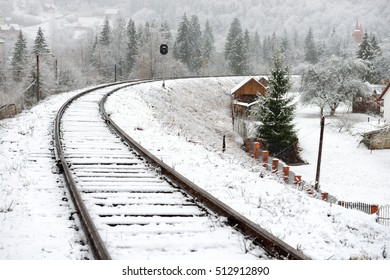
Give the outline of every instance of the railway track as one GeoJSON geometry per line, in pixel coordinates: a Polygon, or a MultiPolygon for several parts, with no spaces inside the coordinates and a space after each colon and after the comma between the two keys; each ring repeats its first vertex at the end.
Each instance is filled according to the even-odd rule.
{"type": "Polygon", "coordinates": [[[242,258],[283,259],[309,259],[301,253],[267,232],[183,177],[160,161],[122,131],[110,118],[104,110],[104,102],[109,95],[122,88],[141,83],[142,82],[128,82],[101,86],[84,92],[67,101],[61,108],[56,116],[54,133],[56,161],[65,178],[86,235],[96,259],[124,259],[209,258],[225,256],[234,259],[242,258]]]}

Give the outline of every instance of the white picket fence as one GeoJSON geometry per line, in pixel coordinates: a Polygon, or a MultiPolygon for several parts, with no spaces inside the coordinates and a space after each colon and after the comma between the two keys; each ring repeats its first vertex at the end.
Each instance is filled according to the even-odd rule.
{"type": "Polygon", "coordinates": [[[376,214],[377,216],[377,222],[381,224],[386,226],[390,226],[390,205],[379,206],[365,203],[357,202],[349,202],[339,201],[338,203],[339,205],[348,209],[353,209],[361,211],[367,214],[376,214]]]}
{"type": "Polygon", "coordinates": [[[358,202],[349,202],[339,201],[339,203],[338,204],[343,207],[349,209],[353,209],[358,210],[367,214],[373,214],[372,207],[372,205],[366,203],[358,202]]]}
{"type": "Polygon", "coordinates": [[[379,223],[386,226],[390,226],[390,205],[384,205],[386,206],[381,206],[378,211],[378,223],[379,223]]]}

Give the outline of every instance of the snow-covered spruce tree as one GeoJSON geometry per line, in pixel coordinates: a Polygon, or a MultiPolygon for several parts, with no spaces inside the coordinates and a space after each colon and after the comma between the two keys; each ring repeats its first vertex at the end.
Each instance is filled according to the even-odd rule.
{"type": "Polygon", "coordinates": [[[310,27],[307,34],[305,38],[304,51],[304,55],[305,61],[310,63],[313,64],[317,63],[318,61],[318,52],[314,39],[312,28],[310,27]]]}
{"type": "Polygon", "coordinates": [[[100,34],[99,43],[104,46],[109,46],[111,42],[111,30],[110,23],[107,17],[106,16],[103,26],[103,28],[100,34]]]}
{"type": "Polygon", "coordinates": [[[249,70],[248,69],[248,54],[247,49],[245,46],[244,36],[239,18],[235,17],[230,26],[225,45],[224,54],[225,58],[228,62],[229,68],[234,75],[240,75],[247,74],[249,70]]]}
{"type": "Polygon", "coordinates": [[[126,70],[128,74],[132,71],[135,64],[137,55],[138,53],[138,49],[137,34],[134,20],[130,19],[127,26],[127,41],[126,62],[126,70]]]}
{"type": "Polygon", "coordinates": [[[288,67],[284,65],[280,53],[276,52],[273,59],[273,63],[269,80],[269,89],[267,93],[264,97],[260,96],[258,105],[255,112],[257,119],[260,123],[257,130],[257,135],[265,145],[270,154],[288,163],[297,163],[302,161],[299,155],[298,140],[293,122],[295,107],[292,103],[292,98],[286,96],[291,86],[288,67]]]}
{"type": "Polygon", "coordinates": [[[202,49],[203,67],[207,69],[209,65],[213,64],[215,58],[216,52],[215,44],[215,40],[212,28],[208,20],[207,20],[205,24],[205,26],[202,39],[202,49]]]}
{"type": "Polygon", "coordinates": [[[260,37],[257,31],[256,31],[250,44],[250,57],[253,58],[254,64],[254,68],[257,70],[259,68],[261,61],[261,42],[260,37]]]}
{"type": "Polygon", "coordinates": [[[126,21],[121,17],[116,17],[112,31],[112,43],[110,46],[110,52],[114,62],[114,67],[117,66],[117,79],[121,80],[124,76],[124,63],[126,55],[127,39],[126,21]]]}
{"type": "Polygon", "coordinates": [[[27,56],[28,54],[27,49],[26,40],[23,35],[22,31],[20,31],[16,42],[14,48],[14,50],[11,62],[13,78],[15,82],[20,82],[25,74],[26,65],[27,61],[27,56]]]}
{"type": "Polygon", "coordinates": [[[196,15],[192,15],[191,18],[190,23],[190,27],[189,31],[191,46],[191,58],[189,66],[190,66],[190,70],[196,74],[199,74],[202,66],[202,35],[201,28],[198,17],[196,15]]]}
{"type": "Polygon", "coordinates": [[[334,115],[336,110],[341,103],[347,104],[351,102],[356,94],[363,94],[368,90],[362,81],[362,77],[367,70],[367,66],[363,60],[352,57],[339,57],[334,56],[322,60],[314,66],[312,65],[307,68],[302,76],[301,101],[304,104],[316,104],[321,110],[322,115],[324,109],[330,109],[330,115],[334,115]]]}
{"type": "Polygon", "coordinates": [[[190,22],[186,14],[184,14],[182,18],[182,20],[179,24],[174,50],[174,57],[181,62],[189,67],[191,63],[191,54],[192,46],[190,30],[190,22]]]}
{"type": "Polygon", "coordinates": [[[41,27],[39,27],[36,37],[34,41],[33,49],[33,53],[36,55],[41,55],[50,53],[50,50],[47,43],[42,30],[41,27]]]}
{"type": "Polygon", "coordinates": [[[373,83],[380,79],[380,72],[377,68],[377,63],[382,60],[382,51],[374,35],[369,36],[366,32],[363,36],[362,42],[359,46],[357,53],[357,57],[365,61],[368,65],[368,69],[364,77],[366,81],[373,83]]]}

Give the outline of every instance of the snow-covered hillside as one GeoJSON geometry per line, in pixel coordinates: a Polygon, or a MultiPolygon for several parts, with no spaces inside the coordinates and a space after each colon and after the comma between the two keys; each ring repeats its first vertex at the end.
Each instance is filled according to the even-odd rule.
{"type": "MultiPolygon", "coordinates": [[[[157,154],[167,163],[205,189],[291,245],[298,248],[311,257],[317,259],[383,258],[390,241],[389,235],[390,229],[377,224],[374,217],[352,210],[348,210],[308,197],[304,194],[277,182],[271,175],[260,179],[260,166],[247,156],[241,149],[242,139],[231,131],[231,123],[229,107],[230,98],[229,93],[231,88],[239,82],[241,78],[208,78],[171,81],[166,82],[166,89],[162,88],[161,82],[136,86],[113,95],[108,101],[107,108],[114,120],[143,145],[157,154]],[[227,152],[221,153],[223,135],[227,135],[227,152]]],[[[331,129],[327,129],[325,136],[329,149],[324,150],[324,155],[332,147],[329,138],[333,141],[340,155],[336,157],[332,153],[324,157],[324,172],[323,188],[340,198],[347,193],[351,194],[345,200],[365,197],[369,200],[388,204],[389,191],[385,188],[390,178],[386,171],[390,166],[389,151],[377,151],[372,154],[363,148],[357,146],[356,140],[344,133],[337,133],[331,129]],[[373,170],[383,175],[374,180],[383,188],[372,193],[372,186],[360,178],[373,170]],[[360,175],[349,174],[353,168],[340,171],[336,161],[343,157],[348,157],[350,163],[360,172],[368,171],[360,175]],[[368,160],[372,166],[367,167],[364,160],[368,160]]],[[[316,109],[310,109],[309,115],[305,109],[298,112],[297,121],[301,135],[306,135],[302,144],[304,155],[311,164],[300,167],[299,171],[306,169],[306,173],[315,176],[311,169],[316,163],[311,156],[317,152],[319,122],[313,120],[316,109]],[[314,144],[309,137],[316,138],[314,144]]]]}

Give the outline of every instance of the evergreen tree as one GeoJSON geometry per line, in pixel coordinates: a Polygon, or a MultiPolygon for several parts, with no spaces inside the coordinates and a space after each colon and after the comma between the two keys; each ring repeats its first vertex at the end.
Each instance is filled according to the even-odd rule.
{"type": "Polygon", "coordinates": [[[174,53],[175,59],[179,60],[180,61],[189,67],[191,63],[192,46],[190,30],[190,23],[188,19],[186,14],[184,14],[182,18],[182,20],[179,24],[177,37],[175,43],[175,47],[174,53]]]}
{"type": "Polygon", "coordinates": [[[372,45],[368,34],[366,32],[363,36],[362,42],[359,46],[359,48],[357,52],[357,57],[366,61],[371,61],[374,59],[375,55],[374,50],[372,45]]]}
{"type": "Polygon", "coordinates": [[[36,55],[41,55],[46,53],[50,53],[50,51],[47,44],[42,30],[40,26],[39,28],[36,37],[34,41],[33,52],[36,55]]]}
{"type": "Polygon", "coordinates": [[[304,51],[304,55],[305,61],[310,63],[313,64],[314,64],[318,62],[318,53],[316,45],[314,39],[312,28],[310,27],[305,39],[304,51]]]}
{"type": "Polygon", "coordinates": [[[261,42],[260,37],[257,31],[256,31],[250,45],[250,56],[252,57],[255,64],[255,67],[257,67],[260,65],[261,61],[261,42]]]}
{"type": "Polygon", "coordinates": [[[163,36],[163,38],[165,41],[165,43],[167,43],[171,42],[172,38],[172,34],[169,25],[169,24],[166,20],[161,24],[160,28],[160,32],[163,36]]]}
{"type": "Polygon", "coordinates": [[[122,71],[122,63],[124,60],[126,55],[127,41],[127,33],[126,24],[125,20],[121,17],[118,17],[115,21],[114,26],[112,32],[112,43],[110,47],[111,53],[112,56],[116,65],[119,65],[119,74],[123,74],[122,71]]]}
{"type": "Polygon", "coordinates": [[[191,16],[190,24],[189,33],[191,45],[191,58],[189,66],[190,70],[196,72],[194,73],[199,73],[199,70],[202,66],[202,35],[201,28],[198,17],[196,15],[192,15],[194,16],[191,16]]]}
{"type": "Polygon", "coordinates": [[[362,42],[359,46],[357,53],[357,57],[365,61],[368,67],[368,69],[364,76],[364,79],[369,82],[376,82],[382,76],[378,73],[381,72],[377,68],[379,64],[378,64],[382,59],[382,52],[376,39],[374,35],[370,37],[366,32],[363,36],[362,42]]]}
{"type": "Polygon", "coordinates": [[[22,80],[24,70],[26,66],[27,60],[27,49],[26,40],[23,35],[22,31],[20,31],[17,40],[15,44],[14,49],[13,55],[11,63],[12,67],[12,72],[14,81],[19,82],[22,80]]]}
{"type": "Polygon", "coordinates": [[[106,17],[104,22],[102,32],[101,30],[100,36],[99,43],[104,46],[109,46],[111,42],[111,30],[110,23],[107,17],[106,17]]]}
{"type": "Polygon", "coordinates": [[[225,45],[224,55],[226,60],[228,61],[228,65],[230,69],[233,74],[238,75],[246,74],[248,71],[248,53],[245,44],[243,32],[241,26],[240,20],[238,18],[234,18],[230,26],[228,34],[225,45]]]}
{"type": "Polygon", "coordinates": [[[137,34],[135,26],[135,22],[131,19],[130,19],[127,26],[127,45],[126,60],[127,72],[129,73],[133,70],[138,52],[137,34]]]}
{"type": "Polygon", "coordinates": [[[205,68],[208,64],[213,63],[215,55],[216,50],[215,47],[215,40],[212,28],[208,20],[206,22],[202,40],[202,55],[205,68]]]}
{"type": "Polygon", "coordinates": [[[272,59],[272,49],[271,38],[268,36],[266,36],[263,40],[262,49],[262,53],[263,61],[266,65],[267,64],[271,63],[272,59]]]}
{"type": "Polygon", "coordinates": [[[383,53],[380,47],[379,46],[378,40],[377,42],[375,35],[372,35],[370,39],[370,41],[374,55],[375,57],[379,57],[382,56],[383,53]]]}
{"type": "Polygon", "coordinates": [[[291,87],[288,67],[284,65],[281,55],[277,52],[274,56],[273,63],[269,80],[269,90],[265,97],[260,97],[260,101],[257,112],[258,119],[260,122],[257,132],[258,136],[263,142],[271,154],[289,163],[300,162],[298,145],[297,144],[298,140],[293,122],[294,116],[295,106],[291,104],[292,98],[287,97],[287,93],[291,87]]]}

